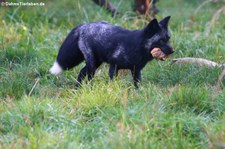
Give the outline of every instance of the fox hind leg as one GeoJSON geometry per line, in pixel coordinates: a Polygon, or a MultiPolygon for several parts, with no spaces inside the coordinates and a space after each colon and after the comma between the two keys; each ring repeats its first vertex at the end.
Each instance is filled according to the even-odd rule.
{"type": "Polygon", "coordinates": [[[102,64],[97,64],[93,57],[91,59],[89,56],[89,60],[87,60],[86,64],[86,68],[89,82],[91,79],[92,81],[93,76],[94,76],[96,69],[102,64]]]}
{"type": "Polygon", "coordinates": [[[135,87],[138,88],[138,84],[141,80],[141,71],[139,70],[135,70],[131,71],[133,76],[134,84],[135,87]]]}
{"type": "Polygon", "coordinates": [[[86,66],[84,66],[80,71],[77,78],[77,82],[75,83],[75,87],[76,87],[80,86],[84,78],[86,77],[87,73],[86,66]]]}
{"type": "Polygon", "coordinates": [[[82,82],[88,74],[88,80],[90,81],[93,77],[97,68],[103,63],[101,62],[97,62],[95,65],[94,69],[90,70],[92,71],[88,70],[88,68],[86,64],[80,71],[77,78],[77,83],[75,84],[75,88],[76,87],[80,86],[82,82]]]}

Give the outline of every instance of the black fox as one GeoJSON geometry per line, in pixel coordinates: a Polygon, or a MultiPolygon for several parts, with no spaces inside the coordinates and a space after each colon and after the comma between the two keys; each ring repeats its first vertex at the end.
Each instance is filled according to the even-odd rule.
{"type": "Polygon", "coordinates": [[[82,24],[74,28],[69,34],[61,46],[58,54],[57,59],[54,64],[50,70],[51,73],[55,75],[59,74],[61,71],[69,69],[79,64],[84,60],[85,60],[86,65],[81,69],[77,79],[79,85],[85,77],[88,76],[88,80],[91,80],[94,75],[97,68],[104,62],[108,63],[110,64],[109,71],[109,76],[112,81],[114,75],[117,75],[119,69],[127,69],[131,70],[133,76],[134,84],[137,87],[138,82],[141,80],[141,72],[142,68],[146,65],[146,63],[154,58],[150,52],[155,48],[160,48],[164,55],[165,56],[158,58],[163,61],[167,56],[173,53],[173,49],[169,44],[170,35],[168,31],[168,23],[170,19],[170,15],[159,22],[154,18],[147,26],[140,30],[128,30],[118,26],[115,26],[103,21],[84,24],[82,24]]]}

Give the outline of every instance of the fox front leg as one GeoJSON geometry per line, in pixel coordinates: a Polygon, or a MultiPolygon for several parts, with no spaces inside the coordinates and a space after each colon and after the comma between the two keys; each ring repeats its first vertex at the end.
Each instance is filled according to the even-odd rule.
{"type": "Polygon", "coordinates": [[[118,73],[118,69],[116,65],[112,64],[110,64],[109,73],[110,80],[113,80],[114,75],[116,75],[117,77],[118,73]]]}
{"type": "Polygon", "coordinates": [[[134,86],[137,88],[138,88],[138,84],[141,80],[141,71],[139,70],[133,70],[132,73],[134,82],[134,86]]]}

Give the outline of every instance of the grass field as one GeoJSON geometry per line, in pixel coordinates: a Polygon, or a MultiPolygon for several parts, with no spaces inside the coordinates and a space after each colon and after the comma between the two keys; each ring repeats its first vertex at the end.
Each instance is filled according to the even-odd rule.
{"type": "MultiPolygon", "coordinates": [[[[204,0],[160,0],[157,4],[160,11],[157,16],[158,20],[171,14],[170,30],[172,35],[171,42],[175,50],[173,57],[164,62],[152,61],[142,71],[143,79],[139,89],[134,88],[130,72],[120,74],[113,82],[109,81],[107,64],[101,66],[91,82],[84,83],[80,89],[74,90],[74,83],[79,71],[84,64],[82,64],[70,71],[66,71],[57,77],[50,75],[48,71],[54,61],[61,44],[70,30],[75,26],[82,23],[100,20],[105,20],[113,24],[119,25],[129,29],[135,29],[144,27],[148,21],[136,15],[132,10],[132,0],[111,0],[120,12],[120,16],[113,18],[103,9],[93,4],[92,0],[80,0],[70,1],[50,0],[41,7],[4,7],[0,6],[0,148],[91,148],[119,148],[135,148],[139,149],[146,148],[225,148],[225,90],[214,91],[222,68],[210,68],[187,64],[177,65],[170,65],[172,58],[185,57],[194,57],[205,58],[220,63],[225,63],[225,28],[224,15],[220,15],[219,19],[214,23],[208,38],[205,34],[212,16],[225,2],[221,0],[216,3],[207,4],[193,17],[194,12],[204,0]]],[[[40,0],[33,0],[33,2],[45,2],[40,0]]],[[[221,86],[225,87],[224,79],[221,86]]]]}

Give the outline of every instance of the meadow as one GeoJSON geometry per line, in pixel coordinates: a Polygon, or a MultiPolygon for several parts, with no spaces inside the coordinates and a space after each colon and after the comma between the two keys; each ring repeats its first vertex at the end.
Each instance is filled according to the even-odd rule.
{"type": "Polygon", "coordinates": [[[96,5],[90,0],[81,0],[69,1],[51,0],[47,1],[33,0],[33,2],[44,2],[46,6],[16,6],[6,7],[0,6],[0,148],[28,148],[86,148],[116,148],[120,149],[127,148],[147,149],[152,148],[225,148],[225,78],[221,84],[221,89],[217,90],[215,88],[219,76],[224,68],[212,68],[190,64],[170,64],[173,58],[189,57],[204,58],[221,64],[225,63],[225,29],[224,14],[220,14],[210,29],[210,34],[206,35],[211,19],[218,9],[225,4],[223,0],[207,4],[195,14],[195,10],[202,4],[204,0],[161,0],[156,4],[160,11],[156,16],[159,20],[168,15],[172,16],[169,28],[171,32],[171,44],[175,50],[173,56],[164,62],[153,60],[142,70],[143,78],[139,89],[135,89],[130,72],[122,71],[114,81],[110,81],[108,75],[108,64],[104,64],[98,69],[94,79],[90,82],[83,83],[80,89],[74,89],[74,83],[78,74],[84,63],[69,71],[65,71],[57,77],[49,74],[49,69],[55,60],[59,47],[71,29],[79,24],[101,20],[130,29],[139,29],[144,27],[150,20],[137,15],[133,10],[133,0],[110,0],[120,11],[119,16],[113,17],[103,9],[96,5]]]}

